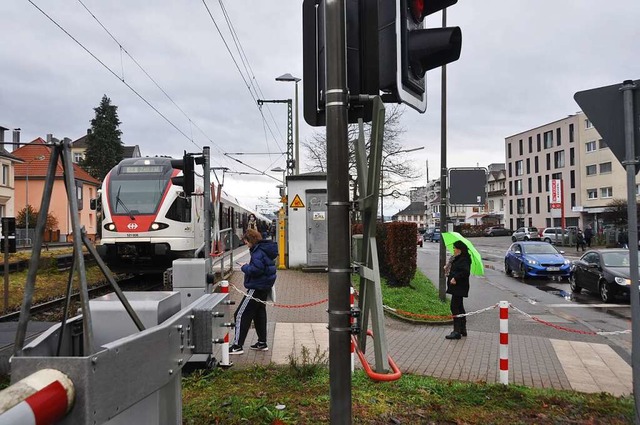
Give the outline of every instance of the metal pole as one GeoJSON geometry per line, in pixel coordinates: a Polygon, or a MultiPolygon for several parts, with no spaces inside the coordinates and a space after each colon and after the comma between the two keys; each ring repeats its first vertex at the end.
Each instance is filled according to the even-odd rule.
{"type": "Polygon", "coordinates": [[[29,238],[29,194],[28,188],[29,184],[29,164],[27,164],[26,175],[26,197],[25,216],[26,232],[25,241],[25,245],[26,245],[29,238]]]}
{"type": "Polygon", "coordinates": [[[204,189],[203,193],[204,201],[204,253],[207,273],[212,273],[211,243],[211,232],[212,228],[211,223],[211,203],[210,164],[210,148],[206,145],[203,149],[204,163],[203,169],[204,189]]]}
{"type": "Polygon", "coordinates": [[[638,286],[639,277],[638,264],[638,253],[637,206],[635,190],[635,179],[637,162],[634,143],[635,137],[634,118],[633,91],[637,88],[632,80],[625,80],[621,89],[623,95],[626,160],[622,163],[626,167],[627,177],[627,192],[628,236],[630,263],[631,296],[632,326],[632,370],[635,407],[635,424],[640,425],[640,336],[638,331],[640,323],[640,292],[638,286]]]}
{"type": "Polygon", "coordinates": [[[347,117],[348,97],[346,67],[346,21],[345,0],[325,0],[326,68],[326,115],[328,214],[328,233],[329,327],[330,405],[330,424],[352,424],[350,357],[350,297],[349,212],[348,162],[349,154],[348,150],[347,117]]]}
{"type": "Polygon", "coordinates": [[[380,194],[381,216],[381,222],[383,223],[385,222],[384,211],[384,182],[383,178],[384,174],[384,161],[386,158],[385,156],[382,161],[381,167],[380,180],[380,194]]]}
{"type": "Polygon", "coordinates": [[[295,81],[295,175],[299,175],[299,117],[298,96],[298,81],[295,81]]]}
{"type": "MultiPolygon", "coordinates": [[[[442,65],[441,95],[441,165],[440,188],[440,228],[441,234],[447,231],[446,225],[447,223],[447,165],[447,130],[446,121],[447,117],[446,112],[446,65],[442,65]]],[[[446,277],[444,274],[444,267],[446,263],[446,251],[442,236],[440,241],[439,264],[439,297],[443,302],[446,298],[446,277]]],[[[446,7],[442,12],[442,27],[446,28],[446,7]]]]}

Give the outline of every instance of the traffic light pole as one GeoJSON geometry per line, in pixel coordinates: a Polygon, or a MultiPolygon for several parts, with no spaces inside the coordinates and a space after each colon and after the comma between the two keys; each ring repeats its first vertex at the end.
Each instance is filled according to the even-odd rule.
{"type": "MultiPolygon", "coordinates": [[[[630,276],[630,294],[632,317],[632,372],[635,407],[635,415],[634,424],[640,425],[640,336],[638,331],[640,324],[640,292],[637,284],[639,280],[638,261],[638,242],[636,190],[635,178],[638,161],[636,157],[635,144],[634,107],[633,91],[638,89],[632,80],[623,81],[621,90],[623,95],[625,148],[626,152],[626,159],[623,163],[627,173],[627,201],[629,258],[630,276]]],[[[640,109],[640,104],[635,106],[640,109]]]]}
{"type": "MultiPolygon", "coordinates": [[[[446,83],[446,65],[442,65],[441,96],[441,164],[440,187],[440,228],[441,234],[447,231],[447,138],[447,134],[446,83]]],[[[439,300],[446,301],[446,277],[444,274],[444,269],[446,262],[446,248],[444,244],[444,238],[441,237],[440,243],[439,260],[439,300]]],[[[442,27],[446,29],[446,8],[442,10],[442,27]]]]}
{"type": "Polygon", "coordinates": [[[348,99],[346,67],[346,17],[345,0],[325,0],[326,72],[326,104],[327,176],[328,202],[328,233],[329,337],[330,397],[330,424],[352,424],[350,356],[350,293],[349,210],[350,206],[349,199],[348,149],[349,143],[347,131],[348,117],[348,99]]]}

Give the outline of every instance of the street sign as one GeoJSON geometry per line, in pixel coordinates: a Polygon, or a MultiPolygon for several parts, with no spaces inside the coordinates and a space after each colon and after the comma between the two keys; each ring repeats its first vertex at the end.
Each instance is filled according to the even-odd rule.
{"type": "Polygon", "coordinates": [[[486,194],[487,172],[486,168],[451,168],[449,171],[449,203],[453,205],[484,205],[486,200],[486,194]]]}
{"type": "MultiPolygon", "coordinates": [[[[624,113],[622,83],[578,92],[573,97],[616,157],[621,163],[626,160],[624,113]]],[[[634,142],[636,157],[640,152],[640,117],[637,111],[634,118],[635,136],[634,142]]],[[[633,100],[636,111],[640,110],[640,80],[632,81],[637,87],[633,92],[633,100]]],[[[636,174],[640,168],[636,167],[636,174]]]]}

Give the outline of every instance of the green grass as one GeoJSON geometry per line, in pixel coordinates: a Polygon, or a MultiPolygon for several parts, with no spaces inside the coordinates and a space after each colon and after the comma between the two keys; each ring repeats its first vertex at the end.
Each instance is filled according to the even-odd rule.
{"type": "MultiPolygon", "coordinates": [[[[576,392],[529,388],[523,386],[446,381],[428,377],[406,374],[398,381],[382,383],[372,382],[362,371],[357,371],[352,377],[352,415],[354,424],[386,424],[390,423],[413,424],[487,424],[504,425],[527,424],[604,424],[615,425],[633,423],[633,399],[629,397],[617,398],[608,394],[585,394],[576,392]]],[[[314,424],[329,423],[329,374],[326,367],[315,368],[313,373],[302,375],[292,366],[272,366],[253,366],[247,369],[214,370],[208,373],[198,373],[183,379],[183,424],[314,424]]]]}
{"type": "MultiPolygon", "coordinates": [[[[381,286],[383,301],[384,304],[392,308],[399,310],[397,314],[401,316],[417,320],[431,321],[436,320],[448,320],[451,314],[448,299],[444,302],[440,301],[438,291],[427,277],[418,269],[415,275],[409,286],[399,287],[389,287],[383,277],[381,286]]],[[[356,278],[356,286],[358,288],[359,278],[356,278]]]]}

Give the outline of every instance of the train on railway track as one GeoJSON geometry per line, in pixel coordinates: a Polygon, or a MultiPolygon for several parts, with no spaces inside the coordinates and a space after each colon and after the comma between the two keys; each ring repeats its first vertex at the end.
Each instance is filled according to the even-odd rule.
{"type": "MultiPolygon", "coordinates": [[[[172,177],[180,176],[183,171],[173,168],[170,157],[125,158],[106,175],[98,197],[92,205],[101,215],[101,233],[97,251],[110,269],[116,272],[137,273],[163,273],[177,258],[191,258],[204,256],[205,231],[212,231],[204,228],[204,189],[203,180],[196,172],[194,196],[186,197],[181,186],[173,184],[172,177]]],[[[241,205],[236,198],[222,191],[217,214],[212,214],[218,221],[219,229],[233,229],[233,234],[226,232],[223,239],[225,249],[238,246],[242,243],[242,235],[248,226],[251,213],[256,217],[260,229],[272,223],[267,217],[241,205]]]]}

